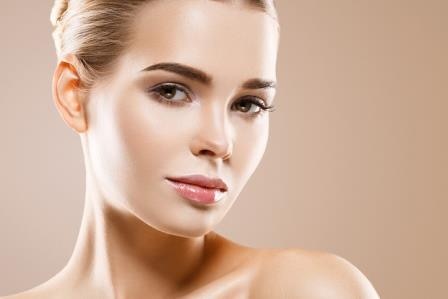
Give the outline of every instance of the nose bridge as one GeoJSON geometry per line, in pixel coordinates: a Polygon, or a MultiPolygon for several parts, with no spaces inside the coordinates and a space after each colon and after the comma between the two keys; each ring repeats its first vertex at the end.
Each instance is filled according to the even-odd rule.
{"type": "Polygon", "coordinates": [[[195,155],[205,154],[226,159],[231,155],[233,146],[232,133],[228,117],[225,109],[220,101],[210,101],[205,105],[203,105],[198,121],[197,132],[192,143],[192,150],[195,155]]]}

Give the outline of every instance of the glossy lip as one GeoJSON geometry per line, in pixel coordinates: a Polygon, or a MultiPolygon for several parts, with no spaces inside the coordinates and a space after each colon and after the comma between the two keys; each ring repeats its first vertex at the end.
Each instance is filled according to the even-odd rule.
{"type": "Polygon", "coordinates": [[[223,200],[225,192],[215,188],[205,188],[201,186],[196,185],[182,182],[174,181],[166,178],[166,180],[180,196],[188,200],[196,206],[200,206],[202,207],[209,206],[213,206],[217,204],[223,200]]]}
{"type": "Polygon", "coordinates": [[[173,177],[166,177],[167,179],[172,181],[177,182],[185,183],[198,186],[205,188],[216,189],[220,190],[221,192],[225,192],[229,189],[227,185],[224,181],[219,178],[210,178],[206,176],[200,175],[189,175],[191,176],[173,177]]]}

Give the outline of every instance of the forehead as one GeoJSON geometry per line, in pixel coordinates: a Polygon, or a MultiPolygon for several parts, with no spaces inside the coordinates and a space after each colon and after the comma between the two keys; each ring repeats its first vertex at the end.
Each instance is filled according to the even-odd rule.
{"type": "Polygon", "coordinates": [[[202,0],[165,0],[146,3],[140,10],[132,27],[133,41],[128,52],[132,60],[136,71],[151,64],[162,62],[178,62],[202,69],[218,79],[226,80],[227,82],[255,77],[262,77],[268,79],[275,80],[278,39],[277,22],[264,12],[250,8],[221,2],[202,0]]]}

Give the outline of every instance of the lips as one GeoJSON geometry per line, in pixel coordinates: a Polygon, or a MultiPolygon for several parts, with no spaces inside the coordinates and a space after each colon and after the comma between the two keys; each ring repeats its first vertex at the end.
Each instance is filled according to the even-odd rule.
{"type": "Polygon", "coordinates": [[[195,204],[206,205],[213,205],[219,202],[223,199],[226,192],[227,192],[228,188],[224,181],[218,178],[210,178],[200,175],[191,175],[193,176],[175,177],[167,177],[166,180],[180,196],[186,199],[195,204]]]}
{"type": "Polygon", "coordinates": [[[201,175],[189,175],[191,176],[173,177],[168,177],[166,178],[172,181],[182,183],[199,186],[199,187],[213,189],[218,189],[219,191],[226,192],[228,189],[228,187],[224,181],[219,178],[211,178],[201,175]]]}

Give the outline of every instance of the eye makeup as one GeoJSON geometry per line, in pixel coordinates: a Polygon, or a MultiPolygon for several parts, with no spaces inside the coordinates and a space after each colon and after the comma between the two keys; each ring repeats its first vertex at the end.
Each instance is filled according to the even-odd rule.
{"type": "MultiPolygon", "coordinates": [[[[175,82],[164,82],[157,85],[146,90],[149,95],[156,100],[161,103],[173,106],[183,106],[193,101],[190,89],[183,84],[175,82]],[[181,99],[173,100],[179,94],[185,94],[181,99]]],[[[246,117],[254,118],[261,115],[265,112],[271,112],[275,111],[274,105],[267,105],[265,100],[255,96],[242,96],[232,104],[231,109],[233,110],[240,111],[246,117]],[[255,112],[249,112],[253,106],[257,109],[255,112]],[[238,109],[238,107],[242,107],[244,109],[238,109]]]]}

